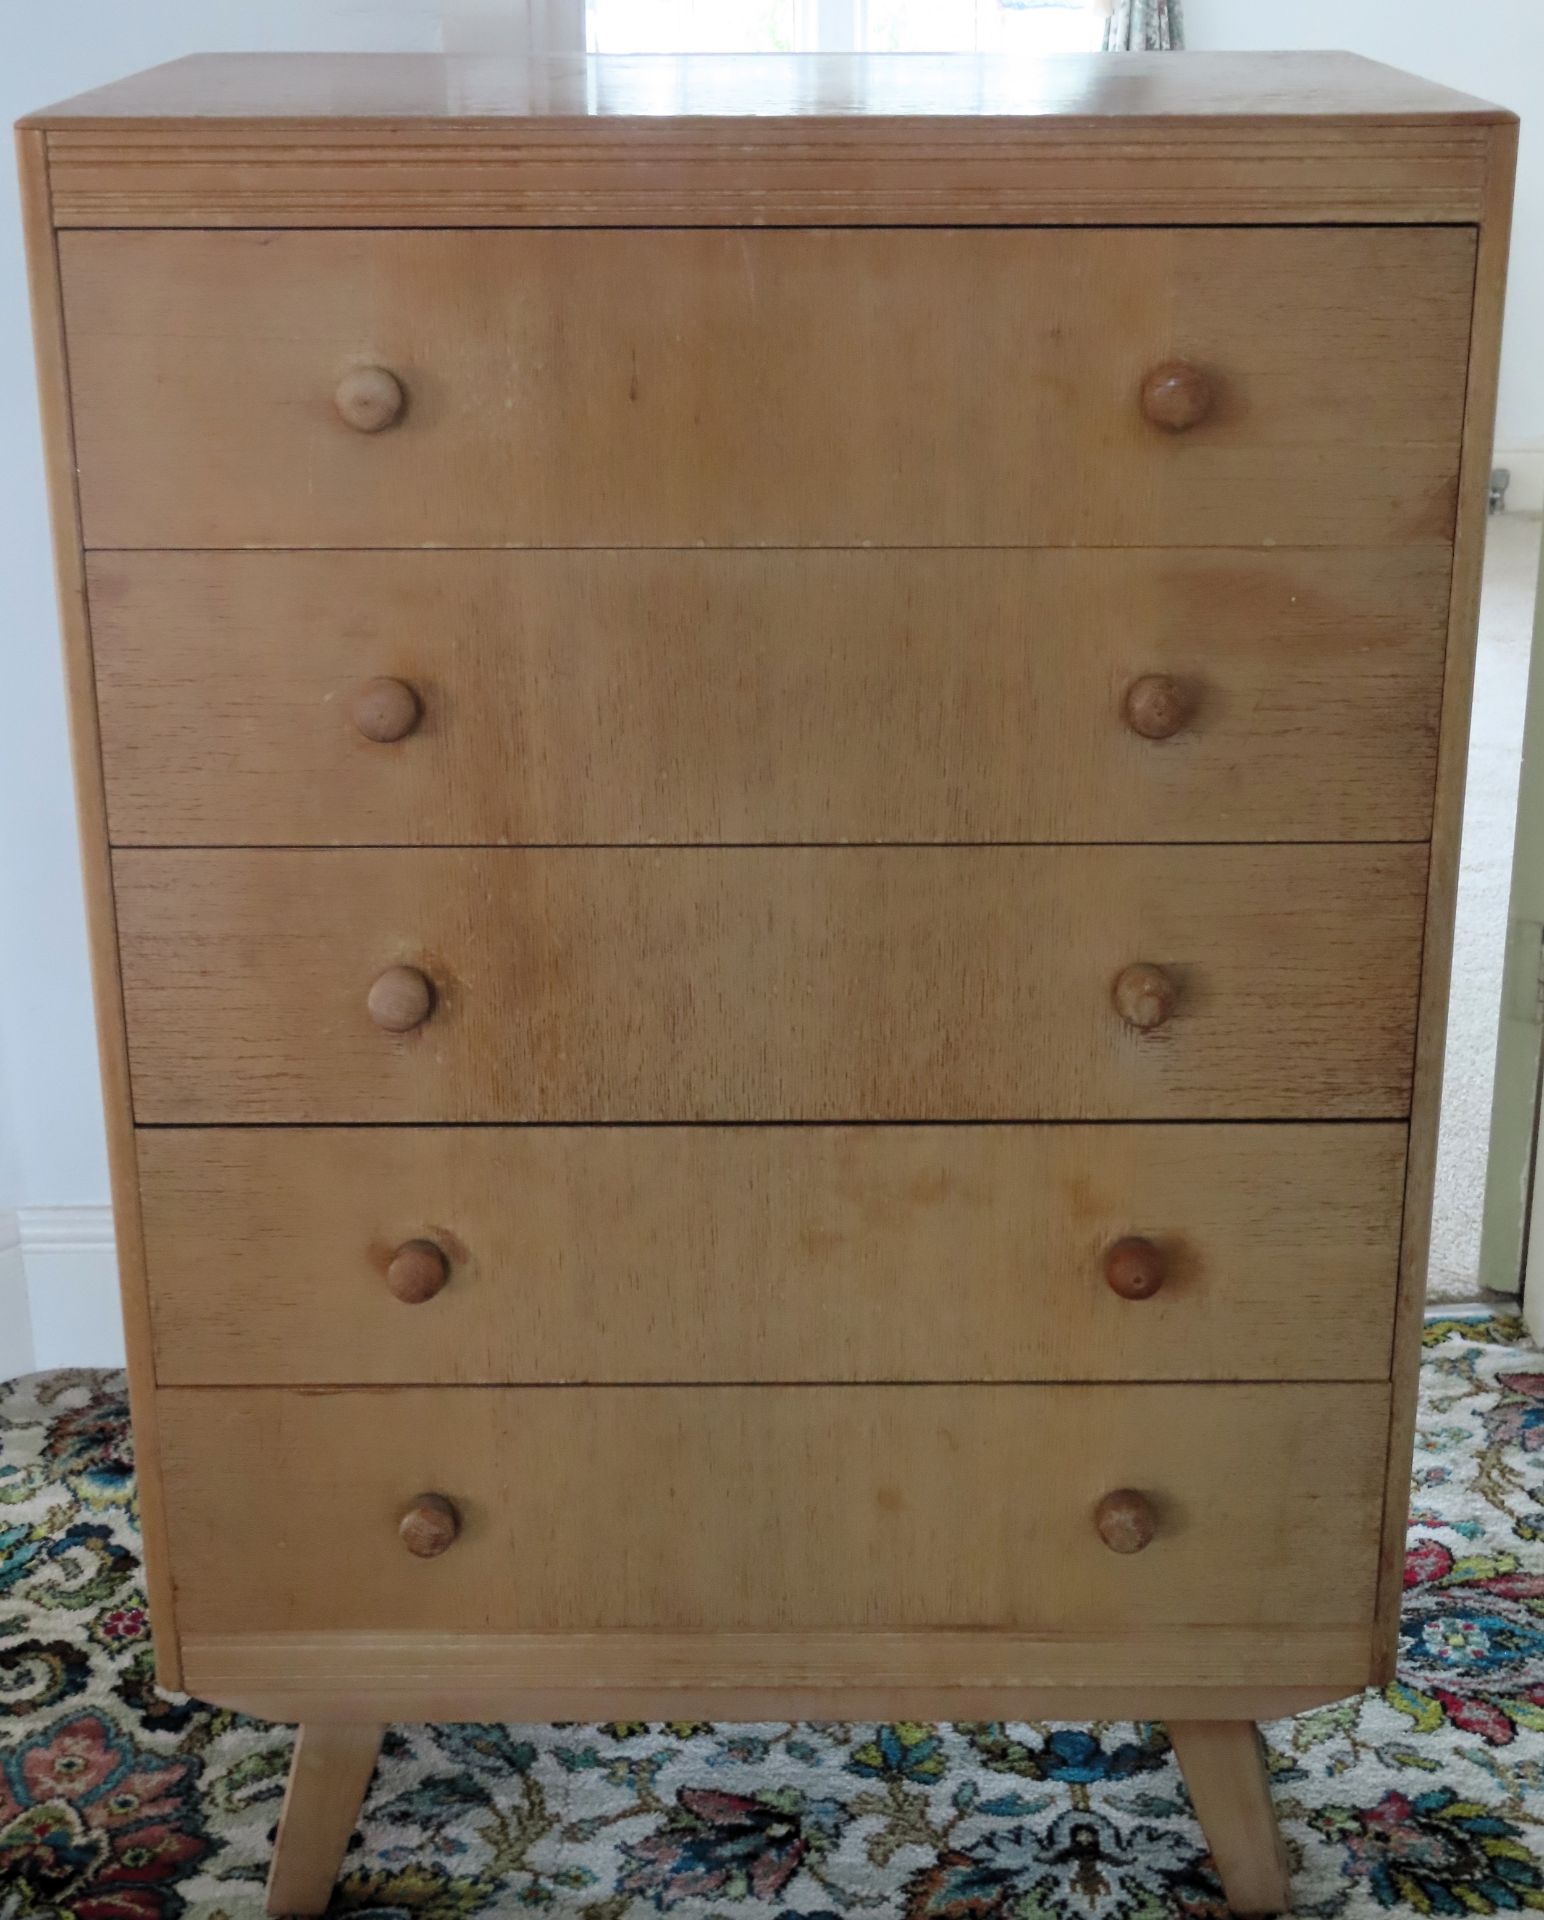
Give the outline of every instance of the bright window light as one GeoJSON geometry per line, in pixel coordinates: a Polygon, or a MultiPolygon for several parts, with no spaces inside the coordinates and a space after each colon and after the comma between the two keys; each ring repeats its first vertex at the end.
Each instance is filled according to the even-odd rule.
{"type": "Polygon", "coordinates": [[[1092,50],[1100,44],[1104,16],[1084,0],[586,0],[588,49],[604,53],[708,51],[766,53],[805,51],[931,52],[936,51],[1045,53],[1092,50]]]}

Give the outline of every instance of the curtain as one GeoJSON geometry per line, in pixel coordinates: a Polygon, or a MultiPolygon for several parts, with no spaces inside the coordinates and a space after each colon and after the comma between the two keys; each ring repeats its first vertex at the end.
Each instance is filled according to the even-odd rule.
{"type": "Polygon", "coordinates": [[[1104,32],[1103,49],[1169,50],[1183,47],[1182,0],[1113,0],[1104,32]]]}
{"type": "Polygon", "coordinates": [[[442,51],[455,54],[539,56],[555,53],[583,54],[586,47],[586,12],[584,0],[441,0],[442,51]]]}

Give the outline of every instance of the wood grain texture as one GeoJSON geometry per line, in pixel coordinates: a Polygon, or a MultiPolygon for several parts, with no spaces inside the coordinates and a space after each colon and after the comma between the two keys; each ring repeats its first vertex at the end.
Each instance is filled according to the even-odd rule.
{"type": "Polygon", "coordinates": [[[58,608],[69,703],[69,725],[113,1214],[134,1431],[139,1520],[143,1540],[145,1581],[154,1633],[156,1679],[169,1690],[180,1686],[181,1674],[174,1615],[171,1561],[166,1538],[154,1391],[153,1346],[145,1276],[139,1192],[102,767],[98,740],[92,643],[82,557],[67,360],[54,233],[51,228],[47,164],[42,134],[22,129],[17,137],[23,231],[26,251],[58,608]]]}
{"type": "Polygon", "coordinates": [[[139,1138],[160,1381],[171,1385],[447,1382],[1387,1378],[1403,1172],[1404,1128],[1278,1126],[822,1129],[150,1129],[139,1138]],[[1164,1285],[1153,1299],[1123,1300],[1104,1281],[1105,1250],[1131,1233],[1147,1234],[1165,1253],[1164,1285]],[[427,1238],[447,1252],[449,1281],[412,1305],[395,1296],[386,1277],[396,1248],[427,1238]]]}
{"type": "Polygon", "coordinates": [[[357,1823],[376,1764],[384,1725],[332,1724],[312,1721],[299,1727],[267,1881],[266,1908],[269,1915],[319,1915],[326,1912],[348,1842],[357,1823]]]}
{"type": "Polygon", "coordinates": [[[1474,239],[1466,229],[1383,230],[328,233],[65,233],[60,238],[86,538],[92,547],[1008,545],[1401,545],[1448,539],[1452,529],[1474,239]],[[1144,373],[1177,356],[1206,370],[1216,396],[1205,423],[1180,436],[1149,426],[1137,403],[1144,373]],[[383,434],[356,434],[339,421],[332,397],[340,375],[359,363],[390,368],[408,392],[403,418],[383,434]]]}
{"type": "Polygon", "coordinates": [[[88,565],[110,822],[117,844],[521,844],[1021,840],[1422,840],[1430,826],[1450,555],[1432,549],[1239,552],[94,553],[88,565]],[[1126,717],[1127,690],[1155,673],[1181,688],[1187,709],[1172,739],[1142,738],[1126,717]],[[405,735],[385,746],[362,735],[356,705],[373,732],[405,735]]]}
{"type": "Polygon", "coordinates": [[[1200,1822],[1231,1913],[1241,1915],[1288,1913],[1293,1906],[1287,1857],[1273,1807],[1264,1751],[1257,1726],[1250,1720],[1189,1721],[1175,1719],[1168,1729],[1196,1815],[1200,1822]]]}
{"type": "Polygon", "coordinates": [[[136,1111],[141,1123],[285,1122],[1271,1118],[1397,1118],[1407,1110],[1426,860],[1425,846],[1273,848],[1057,848],[462,851],[118,851],[114,861],[136,1111]],[[378,1031],[365,1008],[371,980],[393,963],[421,967],[434,983],[435,1011],[419,1030],[398,1036],[378,1031]],[[1151,1034],[1128,1028],[1110,1003],[1115,974],[1138,958],[1160,963],[1180,987],[1175,1016],[1151,1034]]]}
{"type": "Polygon", "coordinates": [[[1495,108],[1347,54],[1119,54],[1022,60],[992,56],[601,57],[524,63],[417,56],[216,56],[176,63],[36,116],[48,133],[60,224],[76,226],[744,225],[1343,221],[1473,221],[1481,212],[1488,126],[1507,117],[1495,108]]]}
{"type": "Polygon", "coordinates": [[[1475,655],[1487,517],[1487,504],[1516,158],[1516,128],[1500,127],[1494,131],[1475,285],[1464,433],[1459,520],[1454,556],[1435,808],[1426,912],[1393,1373],[1396,1389],[1391,1426],[1381,1561],[1378,1649],[1380,1681],[1393,1680],[1396,1668],[1434,1184],[1475,655]]]}
{"type": "Polygon", "coordinates": [[[501,1720],[521,1723],[597,1719],[1037,1720],[1150,1719],[1222,1717],[1278,1719],[1361,1689],[1368,1671],[1368,1634],[1365,1623],[1350,1627],[1241,1629],[1213,1626],[1136,1631],[1106,1640],[972,1630],[667,1634],[635,1632],[508,1634],[420,1631],[397,1634],[286,1631],[277,1634],[189,1635],[186,1645],[189,1682],[200,1698],[274,1721],[326,1718],[335,1722],[501,1720]]]}
{"type": "MultiPolygon", "coordinates": [[[[192,63],[36,120],[21,146],[160,1677],[245,1708],[304,1715],[340,1784],[388,1716],[1169,1717],[1236,1907],[1283,1898],[1263,1782],[1224,1723],[1289,1711],[1392,1673],[1514,124],[1509,116],[1355,61],[1104,57],[1086,62],[586,62],[510,71],[440,62],[192,63]],[[441,1128],[392,1121],[1131,1121],[1130,1126],[441,1128]],[[1111,983],[1135,962],[1174,980],[1173,1013],[1143,1034],[1114,1015],[1111,983]],[[1142,421],[1143,379],[1181,361],[1206,403],[1174,434],[1142,421]],[[420,1028],[377,1031],[369,985],[401,966],[429,980],[420,1028]],[[1134,1233],[1163,1255],[1153,1298],[1119,1299],[1102,1256],[1134,1233]],[[1117,1488],[1154,1531],[1130,1557],[1101,1545],[1093,1512],[1117,1488]],[[432,1560],[405,1551],[399,1523],[429,1493],[457,1517],[432,1560]],[[107,786],[82,573],[91,541],[107,786]],[[1244,1362],[1299,1384],[1178,1380],[1244,1362]],[[999,1384],[918,1384],[946,1359],[999,1384]],[[1397,1304],[1389,1271],[1409,1114],[1397,1304]]],[[[321,1783],[301,1804],[312,1905],[346,1819],[321,1783]]]]}
{"type": "Polygon", "coordinates": [[[390,1391],[162,1390],[161,1409],[181,1621],[187,1634],[616,1631],[687,1633],[973,1629],[1093,1639],[1190,1627],[1368,1628],[1374,1595],[1389,1391],[1367,1386],[397,1388],[390,1391]],[[1111,1555],[1092,1524],[1095,1502],[1119,1485],[1146,1489],[1159,1517],[1157,1539],[1139,1556],[1111,1555]],[[444,1491],[460,1513],[461,1536],[441,1558],[422,1562],[403,1552],[396,1530],[402,1507],[424,1486],[444,1491]]]}

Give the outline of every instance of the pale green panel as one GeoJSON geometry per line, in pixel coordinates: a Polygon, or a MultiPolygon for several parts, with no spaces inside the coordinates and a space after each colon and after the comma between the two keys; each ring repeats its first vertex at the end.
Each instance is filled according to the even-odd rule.
{"type": "Polygon", "coordinates": [[[1544,1039],[1544,664],[1544,596],[1542,592],[1536,610],[1524,736],[1508,926],[1508,939],[1499,1030],[1479,1270],[1482,1287],[1513,1293],[1520,1288],[1527,1240],[1539,1102],[1541,1043],[1544,1039]]]}

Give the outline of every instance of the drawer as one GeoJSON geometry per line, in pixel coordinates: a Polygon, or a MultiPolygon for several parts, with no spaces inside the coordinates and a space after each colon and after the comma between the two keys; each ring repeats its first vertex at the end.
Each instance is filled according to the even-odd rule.
{"type": "Polygon", "coordinates": [[[124,850],[113,861],[135,1112],[141,1122],[615,1121],[1402,1117],[1408,1106],[1426,867],[1425,846],[346,851],[124,850]]]}
{"type": "Polygon", "coordinates": [[[1291,552],[761,552],[93,554],[89,588],[110,827],[120,845],[1296,840],[1425,839],[1430,826],[1449,574],[1446,548],[1291,552]]]}
{"type": "Polygon", "coordinates": [[[1475,239],[1468,228],[1355,229],[310,232],[62,232],[59,245],[85,543],[93,547],[952,545],[1374,545],[1446,540],[1453,526],[1475,239]],[[1139,404],[1147,375],[1179,359],[1200,373],[1209,410],[1186,432],[1150,423],[1139,404]],[[393,425],[367,433],[345,423],[334,396],[367,368],[389,373],[403,402],[393,425]]]}
{"type": "Polygon", "coordinates": [[[165,1384],[1385,1378],[1388,1372],[1404,1166],[1404,1128],[1395,1125],[524,1129],[142,1129],[138,1150],[158,1379],[165,1384]]]}
{"type": "Polygon", "coordinates": [[[1314,1627],[1372,1621],[1388,1408],[1384,1386],[442,1388],[298,1393],[279,1389],[165,1390],[157,1402],[180,1632],[186,1635],[421,1631],[435,1633],[978,1628],[1099,1635],[1177,1625],[1314,1627]],[[1111,1552],[1095,1524],[1097,1504],[1118,1489],[1144,1498],[1154,1535],[1142,1551],[1111,1552]],[[426,1491],[450,1500],[460,1532],[436,1559],[407,1551],[398,1526],[426,1491]]]}

